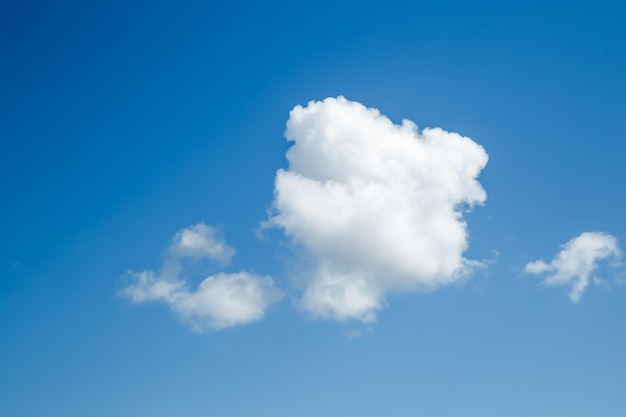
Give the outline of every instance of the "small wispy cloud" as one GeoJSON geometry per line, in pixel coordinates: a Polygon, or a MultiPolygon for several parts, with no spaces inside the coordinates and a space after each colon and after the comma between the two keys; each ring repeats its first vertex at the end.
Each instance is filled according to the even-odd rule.
{"type": "Polygon", "coordinates": [[[183,229],[177,232],[172,241],[169,251],[170,255],[174,257],[208,258],[227,265],[235,254],[235,249],[226,244],[218,229],[207,225],[202,222],[192,227],[183,229]]]}
{"type": "Polygon", "coordinates": [[[626,272],[622,272],[616,276],[614,281],[615,283],[616,284],[621,286],[622,285],[626,285],[626,272]]]}
{"type": "Polygon", "coordinates": [[[264,315],[267,308],[282,298],[284,293],[274,287],[272,279],[242,271],[237,273],[220,273],[207,277],[195,288],[191,288],[188,282],[180,277],[183,267],[182,260],[186,258],[198,259],[209,259],[222,265],[228,264],[235,253],[235,249],[227,245],[217,228],[201,223],[177,232],[166,252],[165,260],[159,273],[153,271],[131,272],[126,273],[131,283],[120,291],[118,295],[126,297],[137,303],[156,301],[165,303],[182,318],[183,322],[195,331],[216,330],[260,320],[264,315]]]}
{"type": "Polygon", "coordinates": [[[622,255],[617,239],[610,234],[599,232],[585,232],[562,245],[562,250],[548,263],[542,260],[537,260],[529,263],[524,267],[527,273],[538,275],[544,275],[543,284],[547,286],[567,286],[571,288],[569,297],[573,303],[579,302],[590,282],[590,277],[598,285],[604,285],[605,281],[597,277],[591,277],[592,272],[597,269],[599,261],[609,258],[620,259],[622,255]]]}
{"type": "Polygon", "coordinates": [[[353,328],[348,330],[345,335],[348,340],[354,340],[359,338],[369,333],[371,334],[375,332],[374,331],[373,327],[369,326],[368,326],[363,329],[357,329],[353,328]]]}

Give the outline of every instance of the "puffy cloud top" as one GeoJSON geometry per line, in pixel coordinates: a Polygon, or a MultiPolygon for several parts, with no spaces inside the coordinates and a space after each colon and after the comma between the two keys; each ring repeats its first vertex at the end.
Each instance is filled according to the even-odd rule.
{"type": "Polygon", "coordinates": [[[300,306],[314,315],[342,320],[354,318],[366,321],[374,321],[376,311],[384,306],[386,293],[431,289],[458,281],[478,263],[464,259],[468,234],[462,211],[485,201],[487,195],[476,178],[489,160],[485,150],[469,138],[437,128],[427,128],[420,132],[415,124],[407,119],[397,126],[376,109],[340,97],[311,102],[305,107],[297,106],[291,111],[285,136],[294,143],[287,153],[290,168],[276,172],[274,212],[266,224],[280,228],[311,257],[314,266],[302,274],[303,295],[300,306]]]}
{"type": "Polygon", "coordinates": [[[611,257],[620,258],[621,254],[617,239],[612,235],[600,232],[585,232],[562,245],[562,249],[549,264],[542,260],[537,260],[527,264],[524,269],[528,273],[540,275],[545,274],[543,282],[545,286],[558,286],[563,285],[572,287],[569,296],[573,302],[579,302],[589,282],[591,273],[598,267],[598,261],[611,257]]]}
{"type": "Polygon", "coordinates": [[[207,258],[226,264],[230,262],[235,253],[235,249],[225,243],[221,234],[215,227],[209,226],[203,223],[200,223],[189,228],[185,228],[176,233],[169,248],[170,253],[178,257],[207,258]]]}

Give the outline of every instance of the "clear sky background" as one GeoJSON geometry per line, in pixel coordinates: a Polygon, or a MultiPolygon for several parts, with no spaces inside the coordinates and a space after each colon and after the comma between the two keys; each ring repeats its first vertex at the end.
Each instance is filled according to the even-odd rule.
{"type": "Polygon", "coordinates": [[[623,416],[626,412],[626,290],[623,265],[605,261],[593,274],[604,280],[588,287],[579,303],[571,302],[567,286],[543,287],[542,277],[524,273],[525,265],[540,258],[549,263],[567,241],[585,232],[604,232],[626,241],[626,7],[619,1],[430,2],[368,1],[272,2],[88,2],[2,1],[0,13],[0,415],[16,417],[193,416],[475,416],[488,417],[623,416]],[[421,127],[438,127],[467,136],[485,148],[490,160],[478,178],[489,198],[467,215],[469,239],[468,259],[487,260],[490,267],[475,272],[464,284],[444,286],[436,291],[389,295],[375,322],[312,318],[296,308],[300,294],[289,289],[294,258],[290,240],[279,230],[255,233],[273,203],[276,170],[287,167],[285,125],[294,106],[339,95],[375,108],[396,123],[408,118],[421,127]],[[247,271],[272,278],[286,298],[268,308],[262,321],[196,333],[163,303],[137,304],[118,294],[126,286],[125,271],[158,270],[175,233],[200,222],[221,227],[225,241],[238,251],[228,266],[207,265],[202,273],[247,271]]]}

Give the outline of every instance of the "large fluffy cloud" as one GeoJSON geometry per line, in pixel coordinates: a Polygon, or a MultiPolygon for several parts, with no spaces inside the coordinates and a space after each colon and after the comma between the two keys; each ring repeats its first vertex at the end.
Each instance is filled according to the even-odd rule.
{"type": "Polygon", "coordinates": [[[550,263],[540,260],[529,263],[525,266],[525,272],[544,276],[543,284],[547,286],[571,286],[569,297],[574,302],[579,302],[589,282],[591,273],[598,267],[598,261],[611,257],[618,258],[622,256],[615,236],[600,232],[586,232],[572,239],[562,246],[562,250],[556,255],[550,263]]]}
{"type": "Polygon", "coordinates": [[[299,305],[313,315],[342,320],[354,318],[366,321],[375,320],[376,311],[384,307],[388,293],[431,289],[462,280],[478,263],[462,257],[468,246],[468,234],[463,212],[485,201],[487,195],[476,178],[489,160],[485,150],[469,138],[437,128],[418,129],[409,119],[397,126],[376,109],[340,97],[311,102],[305,107],[297,106],[291,111],[285,137],[294,144],[287,153],[290,168],[276,172],[274,212],[265,225],[280,228],[303,250],[311,266],[300,273],[298,281],[304,291],[299,305]]]}
{"type": "Polygon", "coordinates": [[[226,244],[217,229],[201,223],[192,227],[180,230],[174,237],[169,247],[161,270],[158,274],[153,271],[129,272],[131,283],[120,291],[120,295],[125,296],[138,303],[153,301],[164,302],[180,315],[184,322],[196,331],[211,329],[215,330],[260,320],[269,306],[282,298],[282,293],[274,287],[271,277],[262,277],[245,272],[228,274],[221,273],[207,277],[194,289],[180,276],[184,258],[200,259],[205,258],[224,264],[228,263],[236,251],[226,244]]]}

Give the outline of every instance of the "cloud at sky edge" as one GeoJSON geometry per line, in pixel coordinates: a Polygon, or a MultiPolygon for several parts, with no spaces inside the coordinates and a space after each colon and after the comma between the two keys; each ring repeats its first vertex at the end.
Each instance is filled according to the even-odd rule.
{"type": "Polygon", "coordinates": [[[617,239],[608,233],[600,232],[585,232],[580,235],[571,239],[561,246],[561,250],[548,264],[543,260],[536,260],[525,265],[525,273],[544,276],[542,283],[546,286],[570,286],[569,299],[575,303],[580,301],[590,282],[591,274],[597,269],[599,261],[611,258],[620,259],[622,255],[617,239]]]}

